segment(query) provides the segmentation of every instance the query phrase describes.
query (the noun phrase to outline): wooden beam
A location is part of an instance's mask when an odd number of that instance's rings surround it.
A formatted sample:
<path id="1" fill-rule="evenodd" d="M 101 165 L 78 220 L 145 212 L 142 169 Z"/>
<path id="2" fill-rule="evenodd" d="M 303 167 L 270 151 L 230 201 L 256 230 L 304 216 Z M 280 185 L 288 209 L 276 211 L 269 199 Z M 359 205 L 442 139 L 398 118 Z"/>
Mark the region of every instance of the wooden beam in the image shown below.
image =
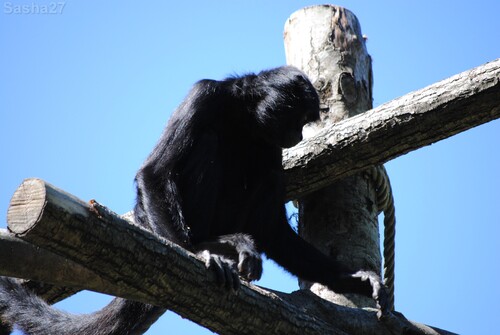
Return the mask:
<path id="1" fill-rule="evenodd" d="M 24 285 L 30 288 L 50 303 L 54 303 L 63 299 L 79 291 L 84 286 L 78 287 L 83 283 L 102 280 L 96 275 L 84 267 L 67 259 L 15 237 L 15 236 L 4 229 L 0 229 L 0 263 L 1 275 L 18 278 L 28 278 L 32 280 L 23 282 Z M 54 281 L 63 286 L 55 286 L 38 282 L 46 277 L 50 273 Z"/>
<path id="2" fill-rule="evenodd" d="M 381 164 L 404 154 L 500 117 L 500 59 L 496 60 L 401 97 L 362 114 L 345 120 L 330 126 L 295 147 L 284 151 L 284 164 L 288 183 L 286 196 L 290 199 L 295 199 L 326 186 L 334 181 L 374 165 Z"/>
<path id="3" fill-rule="evenodd" d="M 377 321 L 374 311 L 348 308 L 329 303 L 311 294 L 299 293 L 290 295 L 266 290 L 245 282 L 237 293 L 216 286 L 215 274 L 206 269 L 203 262 L 190 252 L 129 222 L 95 202 L 87 203 L 39 179 L 28 179 L 16 190 L 9 207 L 7 216 L 9 229 L 24 240 L 48 249 L 73 260 L 97 274 L 103 280 L 78 283 L 80 287 L 149 303 L 170 309 L 183 316 L 220 334 L 261 334 L 280 333 L 305 335 L 310 334 L 387 334 L 387 326 L 396 329 L 396 333 L 403 333 L 400 327 L 407 326 L 391 316 L 384 322 Z M 66 285 L 59 277 L 50 272 L 39 271 L 39 279 L 53 284 Z M 418 324 L 413 324 L 424 334 L 451 334 Z"/>

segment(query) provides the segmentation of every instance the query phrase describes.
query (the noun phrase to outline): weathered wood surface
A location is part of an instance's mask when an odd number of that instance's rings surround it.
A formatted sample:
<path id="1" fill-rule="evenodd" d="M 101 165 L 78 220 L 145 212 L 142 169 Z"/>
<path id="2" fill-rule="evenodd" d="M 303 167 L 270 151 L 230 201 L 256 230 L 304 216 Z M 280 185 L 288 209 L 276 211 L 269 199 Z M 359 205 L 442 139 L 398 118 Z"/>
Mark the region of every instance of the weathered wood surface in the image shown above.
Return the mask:
<path id="1" fill-rule="evenodd" d="M 23 284 L 33 289 L 36 293 L 44 298 L 48 303 L 54 303 L 63 299 L 83 289 L 85 285 L 78 287 L 83 283 L 102 280 L 86 268 L 65 258 L 17 238 L 5 229 L 0 229 L 0 268 L 4 276 L 20 278 L 29 278 L 33 280 L 24 282 Z M 47 273 L 51 275 L 58 284 L 66 283 L 70 287 L 62 286 L 55 286 L 41 283 L 37 281 L 47 277 Z"/>
<path id="2" fill-rule="evenodd" d="M 287 63 L 297 67 L 306 73 L 318 91 L 321 109 L 320 120 L 304 127 L 304 135 L 309 136 L 340 121 L 365 112 L 372 108 L 372 63 L 362 34 L 360 22 L 350 10 L 334 5 L 304 7 L 292 14 L 285 24 L 284 38 Z M 377 207 L 370 204 L 377 204 L 377 195 L 374 184 L 365 170 L 338 180 L 323 188 L 299 198 L 298 205 L 299 218 L 298 231 L 303 238 L 325 254 L 344 264 L 347 268 L 369 270 L 382 276 L 378 217 L 379 211 Z M 299 280 L 299 287 L 309 289 L 321 297 L 337 304 L 352 307 L 374 307 L 374 300 L 366 296 L 337 294 L 321 284 Z"/>
<path id="3" fill-rule="evenodd" d="M 22 239 L 51 250 L 80 264 L 99 276 L 103 280 L 85 282 L 80 285 L 96 291 L 150 303 L 170 309 L 182 316 L 221 334 L 387 334 L 387 325 L 397 330 L 401 325 L 394 317 L 384 322 L 377 321 L 375 312 L 338 306 L 308 294 L 300 293 L 290 295 L 266 290 L 250 284 L 244 284 L 238 292 L 230 292 L 216 286 L 214 273 L 210 272 L 196 256 L 171 242 L 161 239 L 125 220 L 95 202 L 90 205 L 38 179 L 28 179 L 15 192 L 8 211 L 9 229 Z M 53 284 L 67 285 L 52 273 L 40 271 L 39 279 Z M 437 331 L 422 325 L 416 325 L 423 330 L 422 334 L 451 334 L 443 331 Z"/>
<path id="4" fill-rule="evenodd" d="M 381 164 L 404 154 L 500 117 L 500 59 L 491 62 L 462 73 L 391 101 L 367 112 L 332 125 L 294 147 L 284 151 L 284 164 L 288 181 L 287 194 L 289 199 L 294 199 L 330 184 L 334 181 L 362 170 L 370 166 Z"/>

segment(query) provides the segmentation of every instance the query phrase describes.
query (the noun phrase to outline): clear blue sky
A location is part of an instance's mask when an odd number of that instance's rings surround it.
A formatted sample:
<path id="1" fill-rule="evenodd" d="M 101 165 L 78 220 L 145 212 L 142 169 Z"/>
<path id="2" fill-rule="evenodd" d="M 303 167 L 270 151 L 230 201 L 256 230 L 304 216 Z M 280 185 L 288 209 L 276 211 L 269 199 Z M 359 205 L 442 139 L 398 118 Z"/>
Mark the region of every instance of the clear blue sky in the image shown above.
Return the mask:
<path id="1" fill-rule="evenodd" d="M 85 200 L 94 198 L 119 213 L 130 210 L 134 202 L 133 175 L 157 140 L 171 112 L 181 101 L 193 83 L 202 78 L 220 79 L 228 75 L 278 66 L 285 63 L 282 34 L 285 21 L 294 11 L 316 2 L 304 1 L 66 1 L 62 3 L 36 0 L 23 2 L 2 0 L 0 13 L 0 227 L 5 227 L 5 216 L 10 197 L 25 177 L 40 177 Z M 494 334 L 498 324 L 500 293 L 500 156 L 500 121 L 494 121 L 391 161 L 387 165 L 395 196 L 397 220 L 396 281 L 396 307 L 410 319 L 464 334 Z M 368 49 L 373 58 L 375 106 L 458 73 L 500 57 L 500 2 L 494 0 L 462 1 L 337 1 L 357 15 L 368 38 Z M 206 331 L 169 312 L 146 334 L 210 334 Z M 296 279 L 273 266 L 266 266 L 264 277 L 258 284 L 283 291 L 296 289 Z M 58 305 L 62 308 L 77 312 L 96 310 L 110 298 L 100 295 L 83 294 Z M 25 14 L 14 13 L 20 3 L 28 6 Z M 56 14 L 40 14 L 46 5 Z"/>

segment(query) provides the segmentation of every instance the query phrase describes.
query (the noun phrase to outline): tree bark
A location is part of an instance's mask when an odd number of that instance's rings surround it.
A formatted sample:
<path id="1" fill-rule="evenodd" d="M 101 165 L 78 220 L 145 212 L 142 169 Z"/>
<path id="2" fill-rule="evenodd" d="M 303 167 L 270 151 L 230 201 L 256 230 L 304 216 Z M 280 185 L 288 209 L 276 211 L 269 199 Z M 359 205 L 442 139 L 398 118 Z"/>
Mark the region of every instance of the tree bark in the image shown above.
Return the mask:
<path id="1" fill-rule="evenodd" d="M 412 151 L 500 117 L 500 59 L 488 63 L 398 98 L 369 111 L 328 126 L 312 137 L 306 139 L 293 148 L 284 151 L 284 165 L 287 177 L 287 199 L 295 199 L 328 185 L 334 181 L 363 170 L 371 166 L 383 163 Z"/>
<path id="2" fill-rule="evenodd" d="M 38 179 L 28 179 L 16 190 L 8 210 L 9 229 L 18 236 L 41 247 L 49 249 L 75 261 L 99 276 L 103 280 L 89 280 L 78 285 L 96 291 L 154 304 L 174 311 L 182 316 L 221 334 L 388 334 L 388 327 L 401 333 L 407 325 L 394 318 L 382 323 L 378 321 L 374 312 L 342 307 L 300 292 L 291 295 L 265 290 L 251 284 L 243 283 L 239 292 L 230 292 L 216 286 L 215 273 L 207 271 L 202 261 L 190 252 L 127 221 L 95 202 L 88 204 Z M 66 280 L 49 272 L 40 271 L 40 280 L 57 285 L 67 285 Z M 418 324 L 411 325 L 424 330 L 420 334 L 452 334 Z M 2 275 L 7 270 L 1 267 Z"/>
<path id="3" fill-rule="evenodd" d="M 321 100 L 321 120 L 305 129 L 305 133 L 309 136 L 340 121 L 359 114 L 372 107 L 372 80 L 371 59 L 367 52 L 359 23 L 353 13 L 341 7 L 324 5 L 304 8 L 292 14 L 285 26 L 285 48 L 288 63 L 300 68 L 307 74 L 318 90 Z M 380 245 L 377 216 L 379 212 L 377 206 L 376 194 L 373 184 L 364 171 L 360 171 L 355 174 L 336 181 L 332 184 L 299 199 L 299 234 L 326 254 L 354 270 L 369 270 L 381 274 L 381 265 Z M 353 307 L 374 307 L 374 300 L 366 297 L 347 294 L 337 294 L 322 285 L 299 281 L 301 288 L 308 288 L 323 298 L 341 305 Z"/>
<path id="4" fill-rule="evenodd" d="M 0 229 L 0 269 L 2 269 L 2 275 L 12 277 L 33 279 L 22 283 L 50 303 L 55 303 L 75 293 L 84 288 L 82 284 L 97 276 L 86 268 L 65 258 L 17 238 L 4 229 Z M 48 272 L 58 282 L 65 282 L 72 286 L 67 287 L 45 284 L 37 281 L 47 277 Z"/>

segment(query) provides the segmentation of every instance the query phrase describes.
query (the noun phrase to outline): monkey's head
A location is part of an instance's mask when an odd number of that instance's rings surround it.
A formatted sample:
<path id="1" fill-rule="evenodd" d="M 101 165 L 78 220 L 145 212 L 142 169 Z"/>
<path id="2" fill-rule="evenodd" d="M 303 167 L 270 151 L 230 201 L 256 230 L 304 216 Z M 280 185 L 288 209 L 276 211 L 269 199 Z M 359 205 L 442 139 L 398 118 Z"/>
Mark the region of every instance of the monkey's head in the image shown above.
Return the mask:
<path id="1" fill-rule="evenodd" d="M 258 80 L 262 80 L 259 86 L 263 88 L 261 94 L 262 99 L 258 104 L 255 112 L 255 116 L 257 120 L 258 131 L 266 141 L 284 148 L 289 148 L 299 143 L 302 139 L 302 129 L 305 124 L 319 119 L 319 98 L 315 89 L 305 74 L 299 70 L 290 66 L 286 66 L 267 71 L 263 71 L 257 76 Z"/>

